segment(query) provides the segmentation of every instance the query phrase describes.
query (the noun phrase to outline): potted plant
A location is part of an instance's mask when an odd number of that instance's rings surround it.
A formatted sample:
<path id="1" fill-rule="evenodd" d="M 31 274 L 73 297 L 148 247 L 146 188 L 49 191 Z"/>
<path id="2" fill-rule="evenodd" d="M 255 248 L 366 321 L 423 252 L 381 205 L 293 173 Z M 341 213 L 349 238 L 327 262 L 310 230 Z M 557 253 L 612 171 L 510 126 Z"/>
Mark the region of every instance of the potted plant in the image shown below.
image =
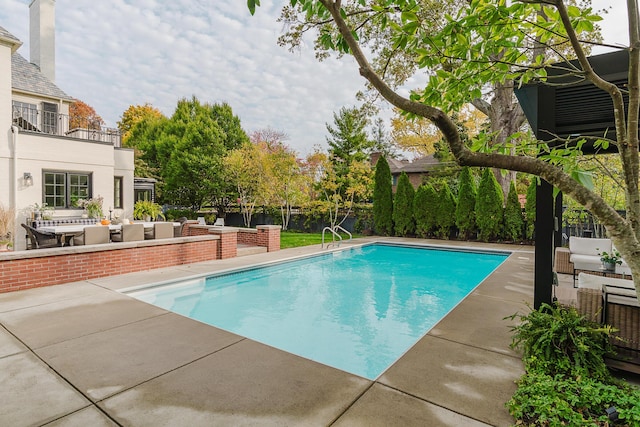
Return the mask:
<path id="1" fill-rule="evenodd" d="M 616 264 L 621 266 L 622 262 L 620 253 L 614 249 L 611 254 L 604 251 L 598 254 L 602 257 L 600 259 L 603 265 L 603 268 L 608 271 L 615 271 Z"/>
<path id="2" fill-rule="evenodd" d="M 79 199 L 77 203 L 78 206 L 84 208 L 88 214 L 89 218 L 101 219 L 104 215 L 102 210 L 103 198 L 104 197 L 98 196 L 97 197 L 88 199 Z"/>
<path id="3" fill-rule="evenodd" d="M 154 220 L 158 217 L 165 218 L 160 205 L 154 202 L 146 200 L 141 200 L 136 202 L 134 206 L 134 219 L 141 219 L 148 222 L 153 219 Z"/>
<path id="4" fill-rule="evenodd" d="M 12 208 L 5 208 L 0 202 L 0 252 L 8 251 L 9 247 L 13 245 L 14 222 L 15 218 L 15 210 Z"/>

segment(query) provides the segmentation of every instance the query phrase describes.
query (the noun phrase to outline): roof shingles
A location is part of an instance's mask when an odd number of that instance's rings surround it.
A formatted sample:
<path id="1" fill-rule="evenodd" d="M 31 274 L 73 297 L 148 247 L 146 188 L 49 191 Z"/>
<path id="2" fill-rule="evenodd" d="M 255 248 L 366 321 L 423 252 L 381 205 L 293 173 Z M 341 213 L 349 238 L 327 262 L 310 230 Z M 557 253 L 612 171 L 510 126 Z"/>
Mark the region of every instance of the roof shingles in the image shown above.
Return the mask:
<path id="1" fill-rule="evenodd" d="M 29 62 L 17 52 L 12 55 L 11 67 L 12 77 L 12 88 L 18 90 L 60 99 L 72 101 L 73 99 L 42 74 L 37 66 Z"/>

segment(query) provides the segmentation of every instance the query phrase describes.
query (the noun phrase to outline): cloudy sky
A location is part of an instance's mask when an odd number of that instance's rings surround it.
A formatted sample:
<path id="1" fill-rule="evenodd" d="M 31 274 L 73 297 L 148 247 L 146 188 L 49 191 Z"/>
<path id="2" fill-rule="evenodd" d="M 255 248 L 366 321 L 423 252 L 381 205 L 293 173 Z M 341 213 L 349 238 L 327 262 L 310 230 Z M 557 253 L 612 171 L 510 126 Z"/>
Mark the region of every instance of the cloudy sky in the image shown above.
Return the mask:
<path id="1" fill-rule="evenodd" d="M 244 0 L 211 1 L 199 0 L 56 0 L 56 84 L 68 94 L 93 106 L 109 126 L 114 126 L 128 106 L 150 103 L 167 115 L 172 114 L 178 99 L 195 95 L 204 103 L 229 102 L 247 132 L 268 127 L 283 131 L 289 135 L 288 143 L 302 155 L 310 153 L 316 144 L 325 147 L 326 123 L 333 123 L 333 113 L 342 107 L 356 104 L 355 93 L 365 85 L 352 59 L 316 61 L 311 45 L 294 54 L 277 45 L 276 40 L 283 28 L 277 21 L 280 9 L 288 0 L 263 0 L 254 17 L 250 16 Z M 24 43 L 19 52 L 29 60 L 28 9 L 29 0 L 2 0 L 0 24 Z M 598 8 L 616 5 L 605 17 L 603 25 L 606 41 L 626 45 L 624 3 L 620 0 L 593 0 Z"/>

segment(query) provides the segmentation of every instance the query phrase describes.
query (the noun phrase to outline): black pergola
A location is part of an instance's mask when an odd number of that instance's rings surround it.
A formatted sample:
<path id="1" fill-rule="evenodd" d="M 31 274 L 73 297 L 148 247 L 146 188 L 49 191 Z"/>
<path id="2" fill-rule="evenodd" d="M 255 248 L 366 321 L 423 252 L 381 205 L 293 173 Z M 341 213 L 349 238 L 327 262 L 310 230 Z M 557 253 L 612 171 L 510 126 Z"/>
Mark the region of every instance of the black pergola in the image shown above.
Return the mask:
<path id="1" fill-rule="evenodd" d="M 564 144 L 566 138 L 582 136 L 616 139 L 612 101 L 609 95 L 581 77 L 570 68 L 581 69 L 576 60 L 569 63 L 558 63 L 548 69 L 548 82 L 529 84 L 515 90 L 516 96 L 536 137 L 540 140 L 545 141 L 551 146 Z M 553 188 L 548 182 L 543 180 L 536 193 L 536 221 L 534 295 L 534 308 L 539 308 L 542 303 L 552 303 L 553 261 L 555 247 L 560 245 L 561 240 L 562 206 L 562 194 L 558 194 L 554 207 Z M 588 57 L 596 74 L 620 87 L 627 87 L 629 58 L 626 50 Z M 595 154 L 593 141 L 588 140 L 582 147 L 583 153 Z M 608 152 L 616 152 L 615 146 L 610 145 Z M 599 149 L 598 154 L 607 152 Z M 626 105 L 629 98 L 625 98 Z"/>

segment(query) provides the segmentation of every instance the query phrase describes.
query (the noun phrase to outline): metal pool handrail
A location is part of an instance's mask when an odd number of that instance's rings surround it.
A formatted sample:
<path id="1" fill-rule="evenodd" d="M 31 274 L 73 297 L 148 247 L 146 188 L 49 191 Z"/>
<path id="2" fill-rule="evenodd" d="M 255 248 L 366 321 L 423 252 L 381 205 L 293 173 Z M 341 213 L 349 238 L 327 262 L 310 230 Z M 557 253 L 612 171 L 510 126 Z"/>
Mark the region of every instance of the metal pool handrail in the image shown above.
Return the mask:
<path id="1" fill-rule="evenodd" d="M 339 243 L 338 241 L 337 246 L 339 246 L 343 239 L 340 235 L 336 230 L 340 230 L 349 235 L 349 240 L 352 240 L 352 234 L 341 226 L 338 225 L 333 228 L 329 227 L 325 227 L 322 232 L 322 244 L 321 248 L 324 248 L 325 234 L 326 231 L 330 231 L 333 235 L 338 237 L 339 239 Z M 335 240 L 330 244 L 327 244 L 327 248 L 332 244 L 335 245 Z"/>

